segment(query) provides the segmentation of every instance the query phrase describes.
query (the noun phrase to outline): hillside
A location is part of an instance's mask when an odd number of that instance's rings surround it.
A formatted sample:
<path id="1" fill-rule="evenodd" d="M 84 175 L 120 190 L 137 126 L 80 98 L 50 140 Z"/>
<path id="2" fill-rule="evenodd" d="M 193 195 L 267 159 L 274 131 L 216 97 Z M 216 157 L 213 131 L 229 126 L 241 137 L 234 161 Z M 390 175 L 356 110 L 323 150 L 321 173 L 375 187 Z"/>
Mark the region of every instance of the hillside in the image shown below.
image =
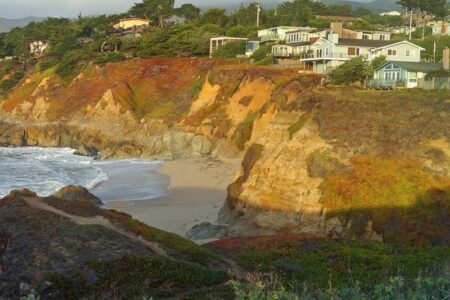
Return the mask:
<path id="1" fill-rule="evenodd" d="M 22 27 L 32 22 L 38 22 L 43 20 L 45 18 L 31 17 L 25 17 L 27 18 L 12 19 L 4 18 L 0 18 L 0 33 L 3 32 L 7 32 L 16 27 Z"/>
<path id="2" fill-rule="evenodd" d="M 400 5 L 398 5 L 396 0 L 378 0 L 358 1 L 336 0 L 325 0 L 327 1 L 322 1 L 328 4 L 347 4 L 351 5 L 354 9 L 362 7 L 362 8 L 366 8 L 373 12 L 377 13 L 396 10 L 397 11 L 402 11 L 402 9 Z"/>
<path id="3" fill-rule="evenodd" d="M 226 264 L 213 253 L 177 236 L 149 227 L 118 212 L 97 208 L 92 202 L 85 198 L 76 197 L 71 201 L 56 197 L 40 198 L 30 191 L 24 190 L 14 192 L 0 201 L 0 299 L 11 299 L 31 294 L 40 296 L 44 299 L 136 299 L 146 297 L 166 298 L 181 294 L 185 294 L 224 284 L 228 278 Z M 79 195 L 76 187 L 57 193 L 64 198 Z"/>

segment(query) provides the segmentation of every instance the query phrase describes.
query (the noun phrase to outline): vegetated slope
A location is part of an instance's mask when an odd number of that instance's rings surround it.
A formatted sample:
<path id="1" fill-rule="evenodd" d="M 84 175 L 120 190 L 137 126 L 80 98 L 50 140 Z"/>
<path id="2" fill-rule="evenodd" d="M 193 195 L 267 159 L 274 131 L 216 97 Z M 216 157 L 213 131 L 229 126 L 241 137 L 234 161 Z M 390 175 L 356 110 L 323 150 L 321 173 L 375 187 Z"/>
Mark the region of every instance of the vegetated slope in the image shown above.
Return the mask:
<path id="1" fill-rule="evenodd" d="M 228 278 L 226 265 L 212 252 L 178 236 L 149 227 L 118 212 L 98 208 L 84 199 L 69 201 L 54 197 L 40 198 L 30 191 L 15 191 L 0 201 L 0 299 L 10 299 L 33 294 L 48 299 L 109 299 L 113 298 L 134 299 L 145 297 L 165 298 L 223 284 Z"/>
<path id="2" fill-rule="evenodd" d="M 436 292 L 445 295 L 449 288 L 448 255 L 449 247 L 425 247 L 406 245 L 398 243 L 382 243 L 363 241 L 309 239 L 299 236 L 268 236 L 264 237 L 252 237 L 230 238 L 210 243 L 208 247 L 232 258 L 246 270 L 254 274 L 259 274 L 253 280 L 254 284 L 265 285 L 265 293 L 274 290 L 281 291 L 283 285 L 287 291 L 294 291 L 304 297 L 309 296 L 313 299 L 332 299 L 333 295 L 339 299 L 347 299 L 350 295 L 364 299 L 378 299 L 384 293 L 389 294 L 388 287 L 396 276 L 401 278 L 402 284 L 397 286 L 396 297 L 390 293 L 390 297 L 398 299 L 403 292 L 410 293 L 407 298 L 417 294 L 412 291 L 421 289 L 419 276 L 429 283 L 439 285 L 439 280 L 447 286 Z M 432 298 L 430 293 L 424 298 Z M 436 298 L 443 297 L 436 294 Z M 329 291 L 328 297 L 325 291 Z"/>

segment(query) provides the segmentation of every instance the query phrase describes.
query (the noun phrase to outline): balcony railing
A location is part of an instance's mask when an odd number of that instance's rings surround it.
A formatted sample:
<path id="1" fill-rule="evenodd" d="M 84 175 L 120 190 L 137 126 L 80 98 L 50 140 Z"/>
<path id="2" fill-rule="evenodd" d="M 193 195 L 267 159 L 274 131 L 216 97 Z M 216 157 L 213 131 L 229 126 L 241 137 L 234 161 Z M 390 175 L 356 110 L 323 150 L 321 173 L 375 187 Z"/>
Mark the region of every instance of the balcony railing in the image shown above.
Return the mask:
<path id="1" fill-rule="evenodd" d="M 264 35 L 259 38 L 261 38 L 261 42 L 276 41 L 280 41 L 282 38 L 282 36 L 277 34 L 267 34 L 269 35 Z"/>
<path id="2" fill-rule="evenodd" d="M 363 57 L 367 59 L 369 55 L 351 55 L 343 53 L 304 53 L 300 55 L 300 59 L 344 59 L 349 60 L 356 57 Z"/>

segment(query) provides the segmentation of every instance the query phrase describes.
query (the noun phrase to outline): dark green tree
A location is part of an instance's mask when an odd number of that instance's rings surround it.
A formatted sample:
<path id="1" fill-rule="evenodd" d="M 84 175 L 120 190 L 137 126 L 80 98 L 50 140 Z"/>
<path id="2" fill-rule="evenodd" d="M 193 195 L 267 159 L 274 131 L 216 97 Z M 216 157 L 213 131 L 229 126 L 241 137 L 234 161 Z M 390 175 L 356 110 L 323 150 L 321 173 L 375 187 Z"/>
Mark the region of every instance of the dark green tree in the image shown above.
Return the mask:
<path id="1" fill-rule="evenodd" d="M 198 18 L 200 15 L 200 9 L 192 4 L 184 4 L 180 7 L 175 9 L 175 14 L 181 17 L 186 18 L 184 19 L 188 22 L 191 22 Z"/>
<path id="2" fill-rule="evenodd" d="M 175 13 L 174 8 L 174 0 L 143 0 L 143 2 L 135 4 L 129 11 L 129 14 L 138 17 L 146 17 L 150 19 L 155 23 L 159 24 L 159 27 L 164 27 L 164 20 L 169 17 Z"/>

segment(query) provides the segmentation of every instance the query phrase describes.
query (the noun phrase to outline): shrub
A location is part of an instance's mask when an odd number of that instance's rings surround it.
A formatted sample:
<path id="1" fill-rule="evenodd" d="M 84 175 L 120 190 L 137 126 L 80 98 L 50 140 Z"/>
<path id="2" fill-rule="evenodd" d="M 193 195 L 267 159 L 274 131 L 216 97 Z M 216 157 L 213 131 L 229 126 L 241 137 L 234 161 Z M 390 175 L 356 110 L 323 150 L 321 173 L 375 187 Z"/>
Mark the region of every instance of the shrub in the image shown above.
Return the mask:
<path id="1" fill-rule="evenodd" d="M 254 60 L 256 62 L 260 61 L 264 59 L 267 59 L 268 56 L 271 52 L 272 45 L 265 44 L 267 45 L 263 45 L 253 53 L 250 58 Z"/>
<path id="2" fill-rule="evenodd" d="M 295 134 L 296 133 L 301 130 L 306 123 L 312 118 L 312 113 L 304 113 L 306 114 L 302 114 L 297 121 L 288 128 L 289 136 L 291 140 Z"/>
<path id="3" fill-rule="evenodd" d="M 368 62 L 362 57 L 356 57 L 346 62 L 332 71 L 330 74 L 331 81 L 333 84 L 344 85 L 348 85 L 359 81 L 360 82 L 364 81 L 368 77 L 369 66 Z"/>
<path id="4" fill-rule="evenodd" d="M 237 300 L 258 300 L 263 299 L 267 300 L 274 299 L 298 300 L 303 299 L 308 300 L 319 299 L 328 300 L 367 299 L 445 299 L 450 292 L 450 276 L 446 274 L 436 277 L 419 277 L 414 281 L 406 281 L 403 276 L 390 277 L 389 282 L 377 284 L 373 289 L 366 292 L 361 289 L 357 281 L 351 286 L 339 288 L 317 289 L 304 285 L 295 291 L 290 291 L 279 285 L 276 282 L 252 281 L 245 283 L 234 281 L 232 283 Z"/>
<path id="5" fill-rule="evenodd" d="M 243 38 L 251 36 L 254 32 L 254 29 L 252 28 L 240 25 L 238 25 L 228 28 L 227 32 L 226 33 L 227 36 L 236 37 L 243 37 Z"/>
<path id="6" fill-rule="evenodd" d="M 96 57 L 94 61 L 95 64 L 102 65 L 107 64 L 105 63 L 117 62 L 121 61 L 125 59 L 125 57 L 122 53 L 116 52 L 106 52 L 108 53 L 103 53 Z"/>
<path id="7" fill-rule="evenodd" d="M 253 130 L 253 125 L 257 114 L 254 112 L 250 112 L 245 120 L 239 124 L 235 132 L 234 131 L 233 139 L 234 143 L 241 151 L 245 150 L 245 144 L 250 140 Z"/>
<path id="8" fill-rule="evenodd" d="M 245 54 L 246 42 L 244 41 L 232 41 L 232 42 L 225 43 L 227 44 L 221 46 L 214 52 L 213 57 L 216 58 L 235 58 L 239 55 L 241 55 Z"/>

